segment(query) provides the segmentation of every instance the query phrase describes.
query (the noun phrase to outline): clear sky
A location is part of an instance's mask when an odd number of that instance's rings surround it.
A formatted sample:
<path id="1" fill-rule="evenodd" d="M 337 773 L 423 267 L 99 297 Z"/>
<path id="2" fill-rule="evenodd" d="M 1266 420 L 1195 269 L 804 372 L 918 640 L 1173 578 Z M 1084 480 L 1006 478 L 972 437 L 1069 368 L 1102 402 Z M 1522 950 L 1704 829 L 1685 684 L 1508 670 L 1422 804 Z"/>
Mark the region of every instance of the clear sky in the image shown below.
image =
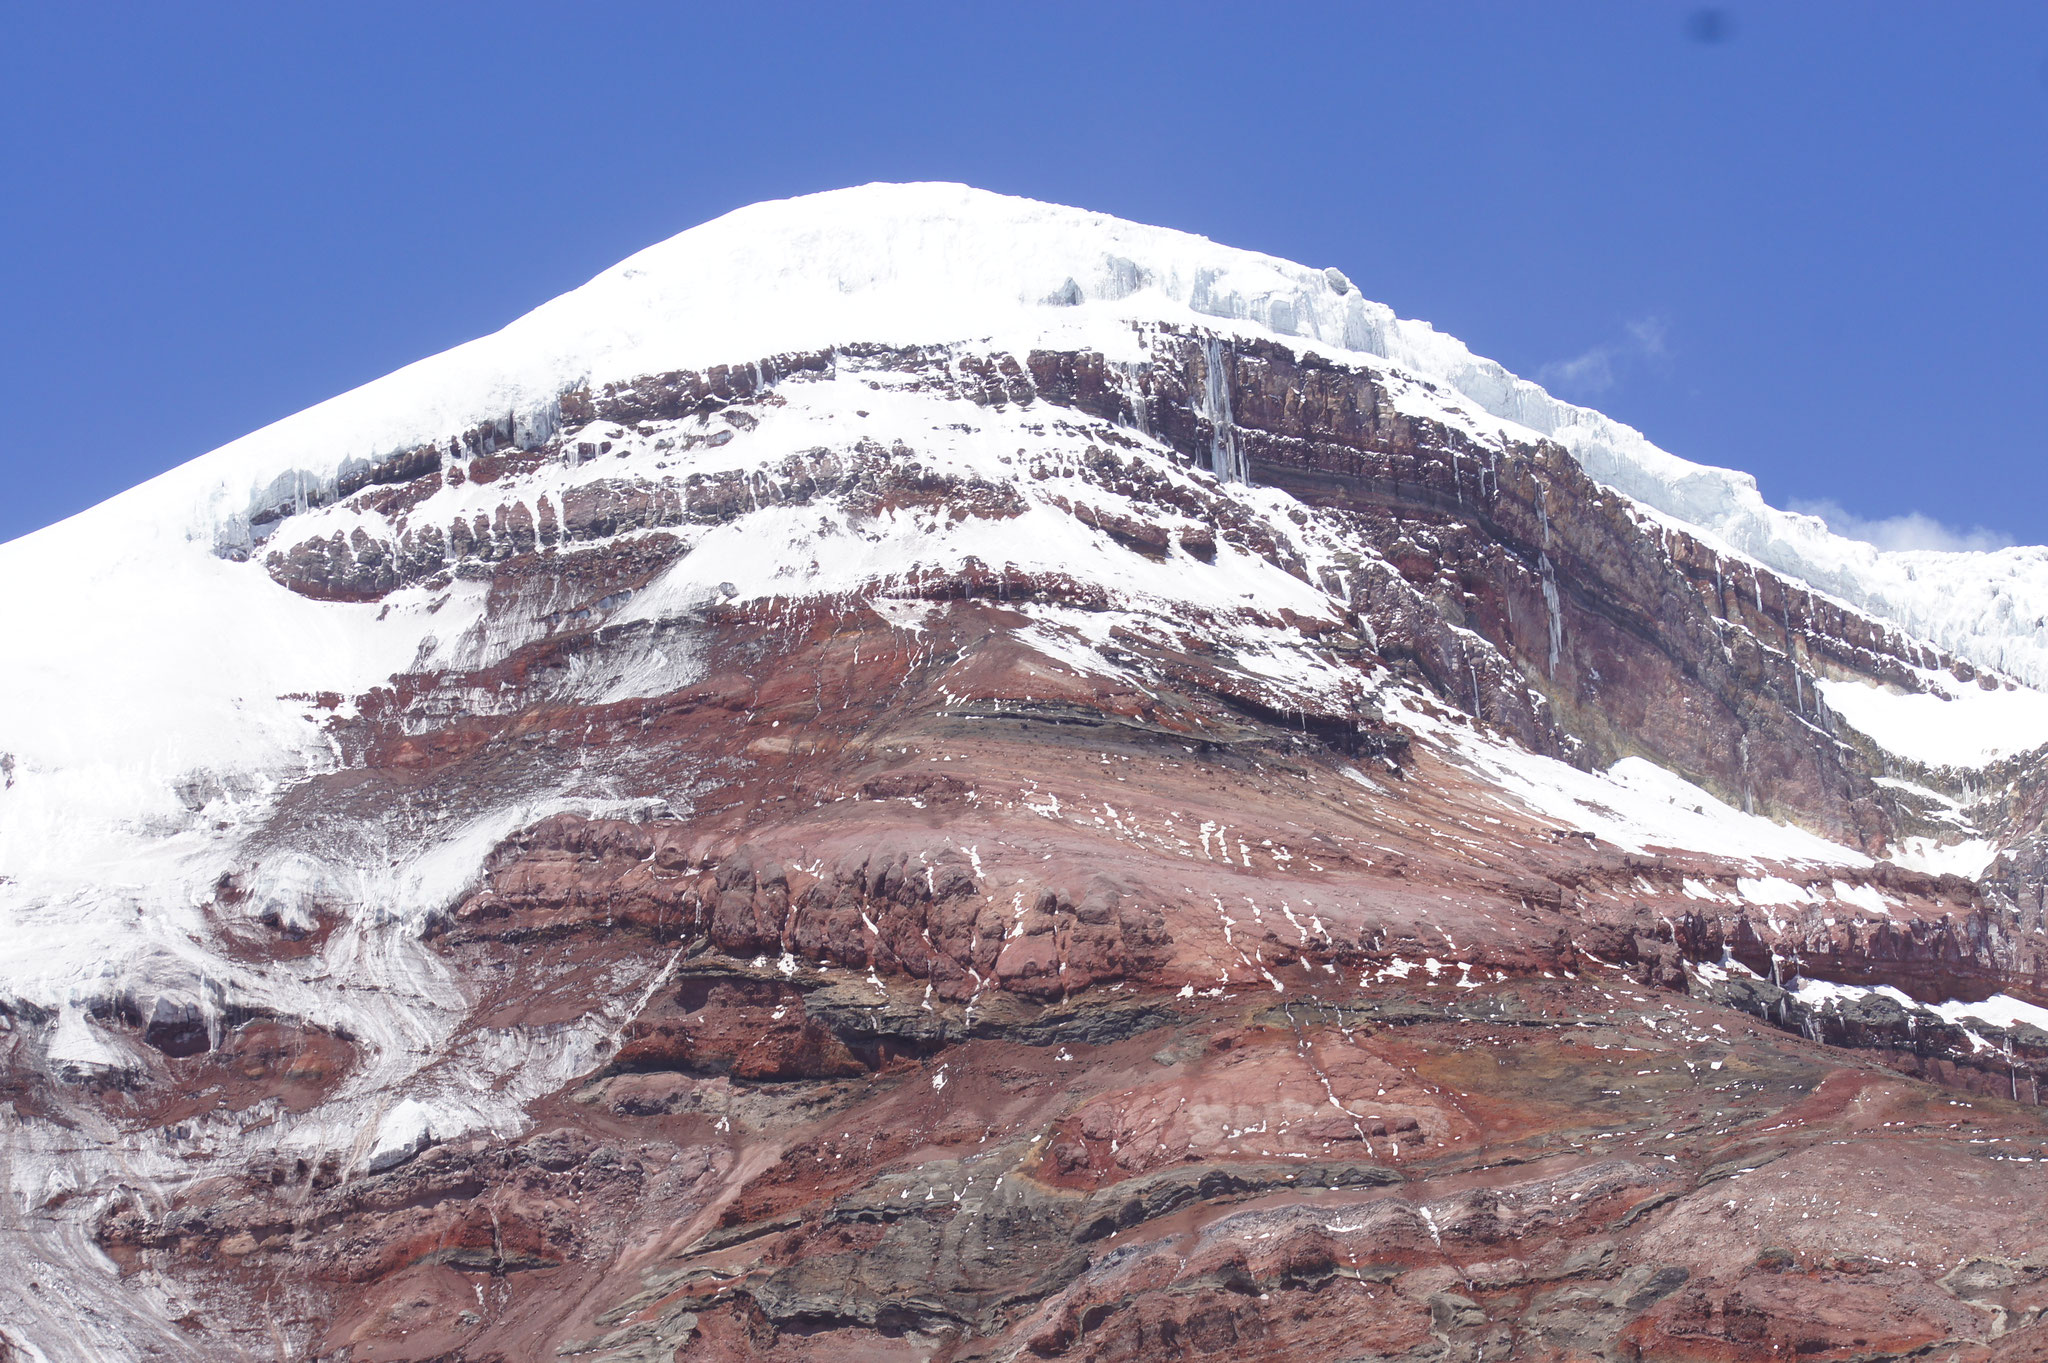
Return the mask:
<path id="1" fill-rule="evenodd" d="M 1751 470 L 1777 504 L 1835 503 L 1838 521 L 1930 517 L 1876 536 L 2048 539 L 2048 327 L 2048 4 L 2004 4 L 1337 4 L 524 4 L 0 6 L 0 402 L 0 540 L 29 531 L 294 410 L 494 328 L 649 243 L 751 201 L 882 179 L 953 179 L 1183 229 L 1348 273 L 1364 291 L 1692 458 Z"/>

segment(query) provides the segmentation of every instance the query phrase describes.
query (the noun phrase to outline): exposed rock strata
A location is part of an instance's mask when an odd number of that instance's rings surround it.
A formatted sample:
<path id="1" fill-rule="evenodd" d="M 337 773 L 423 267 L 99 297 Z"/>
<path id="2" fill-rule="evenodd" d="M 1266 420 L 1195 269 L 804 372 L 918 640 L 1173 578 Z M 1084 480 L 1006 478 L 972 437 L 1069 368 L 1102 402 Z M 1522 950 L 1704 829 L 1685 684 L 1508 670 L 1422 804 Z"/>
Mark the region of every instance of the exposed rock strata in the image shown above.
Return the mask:
<path id="1" fill-rule="evenodd" d="M 348 1359 L 990 1358 L 2036 1358 L 2048 1344 L 2037 1076 L 2048 1033 L 1954 1023 L 1880 993 L 1803 1003 L 1794 977 L 1896 987 L 1914 1001 L 2047 996 L 2037 764 L 2014 762 L 1971 801 L 2009 852 L 1982 883 L 1874 865 L 1623 847 L 1517 802 L 1460 741 L 1507 741 L 1592 768 L 1644 754 L 1737 806 L 1794 820 L 1875 855 L 1926 819 L 1876 780 L 1894 770 L 1814 698 L 1816 675 L 1914 686 L 1915 668 L 1964 665 L 1640 513 L 1548 443 L 1492 445 L 1404 408 L 1397 378 L 1264 345 L 1155 328 L 1140 364 L 1090 353 L 846 348 L 566 394 L 543 427 L 488 426 L 265 505 L 245 551 L 289 591 L 333 603 L 481 600 L 477 623 L 365 695 L 307 697 L 337 757 L 263 807 L 208 909 L 231 960 L 305 968 L 371 948 L 358 869 L 431 860 L 449 830 L 486 829 L 479 870 L 407 947 L 457 998 L 425 1080 L 489 1073 L 524 1115 L 516 1129 L 398 1125 L 251 1162 L 217 1153 L 326 1102 L 407 1042 L 232 1003 L 221 980 L 150 995 L 109 982 L 94 1023 L 127 1046 L 120 1064 L 69 1073 L 47 1062 L 56 1018 L 0 1013 L 10 1101 L 38 1130 L 108 1130 L 187 1155 L 188 1175 L 53 1190 L 36 1211 L 111 1257 L 138 1301 L 161 1294 L 156 1355 Z M 1174 573 L 1250 563 L 1319 592 L 1312 610 L 1251 600 L 1139 612 L 1101 576 L 975 554 L 812 590 L 668 589 L 713 531 L 805 514 L 827 539 L 1012 524 L 1051 507 L 1083 544 Z M 750 461 L 745 446 L 825 384 L 914 396 L 1006 449 L 1004 477 L 962 473 L 891 429 Z"/>

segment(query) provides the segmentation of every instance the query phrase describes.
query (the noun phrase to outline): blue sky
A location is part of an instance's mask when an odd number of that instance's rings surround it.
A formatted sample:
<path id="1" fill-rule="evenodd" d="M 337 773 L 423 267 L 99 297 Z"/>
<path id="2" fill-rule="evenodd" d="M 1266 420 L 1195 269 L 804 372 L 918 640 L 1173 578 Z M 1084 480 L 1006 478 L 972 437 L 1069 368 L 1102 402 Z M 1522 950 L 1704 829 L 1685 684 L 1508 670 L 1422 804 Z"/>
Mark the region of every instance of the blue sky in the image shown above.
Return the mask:
<path id="1" fill-rule="evenodd" d="M 11 68 L 0 90 L 1 540 L 32 530 L 280 416 L 498 326 L 652 241 L 754 200 L 880 179 L 951 179 L 1115 213 L 1346 271 L 1364 291 L 1692 458 L 1751 470 L 1778 504 L 1826 503 L 1893 539 L 2048 540 L 2048 426 L 2034 413 L 2048 382 L 2048 5 L 1576 4 L 1341 5 L 1055 4 L 1020 5 L 6 6 L 0 25 Z"/>

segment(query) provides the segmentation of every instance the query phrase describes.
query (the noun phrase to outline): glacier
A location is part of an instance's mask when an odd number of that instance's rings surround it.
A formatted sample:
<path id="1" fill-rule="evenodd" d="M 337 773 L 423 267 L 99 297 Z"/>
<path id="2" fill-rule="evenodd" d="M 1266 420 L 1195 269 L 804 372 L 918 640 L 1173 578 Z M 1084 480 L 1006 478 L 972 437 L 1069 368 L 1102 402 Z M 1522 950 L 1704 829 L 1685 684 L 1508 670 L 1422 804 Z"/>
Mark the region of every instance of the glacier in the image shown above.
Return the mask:
<path id="1" fill-rule="evenodd" d="M 1888 551 L 1831 533 L 1820 518 L 1769 507 L 1750 474 L 1686 461 L 1598 411 L 1563 401 L 1432 327 L 1365 298 L 1345 274 L 1220 245 L 1198 236 L 950 183 L 872 184 L 748 206 L 650 247 L 490 335 L 421 361 L 245 436 L 83 514 L 99 535 L 140 528 L 209 545 L 234 538 L 255 511 L 333 484 L 344 472 L 481 421 L 504 420 L 524 439 L 553 431 L 557 396 L 576 386 L 856 341 L 916 344 L 976 339 L 1007 347 L 1086 343 L 1114 356 L 1131 323 L 1173 322 L 1276 339 L 1335 356 L 1373 356 L 1450 391 L 1415 395 L 1432 416 L 1547 436 L 1570 450 L 1593 477 L 1693 531 L 1979 664 L 2038 685 L 2048 684 L 2048 548 L 2027 546 L 1988 551 Z M 58 538 L 47 530 L 0 549 L 0 572 L 22 572 Z"/>
<path id="2" fill-rule="evenodd" d="M 255 1137 L 282 1149 L 347 1151 L 352 1167 L 377 1170 L 460 1132 L 521 1130 L 527 1103 L 594 1067 L 662 977 L 651 963 L 600 1007 L 547 1033 L 460 1033 L 464 991 L 420 939 L 422 924 L 463 892 L 494 845 L 553 813 L 628 817 L 637 807 L 589 787 L 519 791 L 476 818 L 268 857 L 260 893 L 283 921 L 308 921 L 312 904 L 348 907 L 319 957 L 254 967 L 224 958 L 206 922 L 215 885 L 246 862 L 240 837 L 292 787 L 343 765 L 324 720 L 408 670 L 485 666 L 534 639 L 535 619 L 494 619 L 482 584 L 458 580 L 444 597 L 403 589 L 381 603 L 322 601 L 284 590 L 244 559 L 276 507 L 314 513 L 321 533 L 352 528 L 334 492 L 355 471 L 486 422 L 534 444 L 564 431 L 563 395 L 647 375 L 857 345 L 1093 350 L 1113 365 L 1141 361 L 1145 327 L 1195 328 L 1209 337 L 1210 470 L 1247 513 L 1277 524 L 1288 513 L 1285 493 L 1248 485 L 1215 356 L 1236 337 L 1392 367 L 1387 388 L 1402 410 L 1501 445 L 1549 438 L 1656 519 L 2027 685 L 1986 690 L 1924 671 L 1924 693 L 1899 698 L 1857 682 L 1822 683 L 1833 709 L 1909 762 L 1982 764 L 2047 739 L 2048 549 L 1886 553 L 1766 504 L 1750 475 L 1684 461 L 1597 411 L 1563 402 L 1435 329 L 1366 299 L 1349 276 L 1098 214 L 946 184 L 874 185 L 747 207 L 654 245 L 501 329 L 254 432 L 66 521 L 0 547 L 0 626 L 15 643 L 0 683 L 0 923 L 9 943 L 0 988 L 52 1011 L 49 1061 L 75 1075 L 117 1075 L 135 1063 L 92 1013 L 113 996 L 217 1026 L 230 1005 L 349 1027 L 373 1058 L 334 1102 Z M 1193 603 L 1221 618 L 1248 598 L 1313 619 L 1330 604 L 1313 585 L 1224 545 L 1208 567 L 1118 554 L 1039 504 L 997 530 L 895 521 L 870 537 L 820 538 L 815 512 L 771 506 L 702 534 L 695 553 L 615 610 L 613 623 L 668 624 L 717 599 L 841 593 L 978 556 L 1084 575 L 1132 603 Z M 1868 857 L 1741 811 L 1637 757 L 1588 773 L 1408 713 L 1491 784 L 1572 826 L 1598 825 L 1617 846 L 1663 845 L 1860 868 Z M 932 419 L 926 404 L 835 373 L 746 440 L 704 454 L 692 468 L 751 471 L 809 448 L 852 444 L 873 412 L 909 427 Z M 127 1176 L 171 1183 L 188 1167 L 170 1146 L 110 1143 L 82 1166 L 27 1126 L 11 1137 L 9 1171 L 25 1201 L 45 1200 L 56 1181 Z M 1047 657 L 1090 670 L 1123 613 L 1043 610 L 1022 633 Z M 573 678 L 584 701 L 661 694 L 695 674 L 688 634 L 624 672 Z M 928 456 L 962 479 L 1008 480 L 1025 419 L 1012 413 Z M 1234 644 L 1289 694 L 1312 695 L 1338 684 L 1250 628 Z M 475 484 L 437 491 L 438 512 L 487 512 L 494 500 Z M 231 1151 L 244 1134 L 225 1119 L 198 1123 L 198 1139 Z M 1552 671 L 1560 648 L 1558 590 L 1544 559 Z M 591 476 L 568 464 L 535 475 L 554 494 Z M 81 1228 L 73 1226 L 79 1278 L 97 1270 Z M 884 601 L 914 631 L 923 607 Z"/>

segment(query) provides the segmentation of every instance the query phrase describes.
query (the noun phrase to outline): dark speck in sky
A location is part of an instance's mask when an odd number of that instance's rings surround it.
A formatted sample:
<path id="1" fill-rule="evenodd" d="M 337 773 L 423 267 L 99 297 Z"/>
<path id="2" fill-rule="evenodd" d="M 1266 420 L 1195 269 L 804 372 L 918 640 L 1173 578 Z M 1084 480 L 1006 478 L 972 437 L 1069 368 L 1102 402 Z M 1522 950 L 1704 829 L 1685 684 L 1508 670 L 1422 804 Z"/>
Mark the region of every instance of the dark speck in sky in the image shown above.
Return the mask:
<path id="1" fill-rule="evenodd" d="M 1691 40 L 1704 44 L 1716 44 L 1726 41 L 1733 35 L 1734 27 L 1732 18 L 1726 10 L 1715 7 L 1702 7 L 1691 12 L 1686 19 L 1686 33 Z"/>

